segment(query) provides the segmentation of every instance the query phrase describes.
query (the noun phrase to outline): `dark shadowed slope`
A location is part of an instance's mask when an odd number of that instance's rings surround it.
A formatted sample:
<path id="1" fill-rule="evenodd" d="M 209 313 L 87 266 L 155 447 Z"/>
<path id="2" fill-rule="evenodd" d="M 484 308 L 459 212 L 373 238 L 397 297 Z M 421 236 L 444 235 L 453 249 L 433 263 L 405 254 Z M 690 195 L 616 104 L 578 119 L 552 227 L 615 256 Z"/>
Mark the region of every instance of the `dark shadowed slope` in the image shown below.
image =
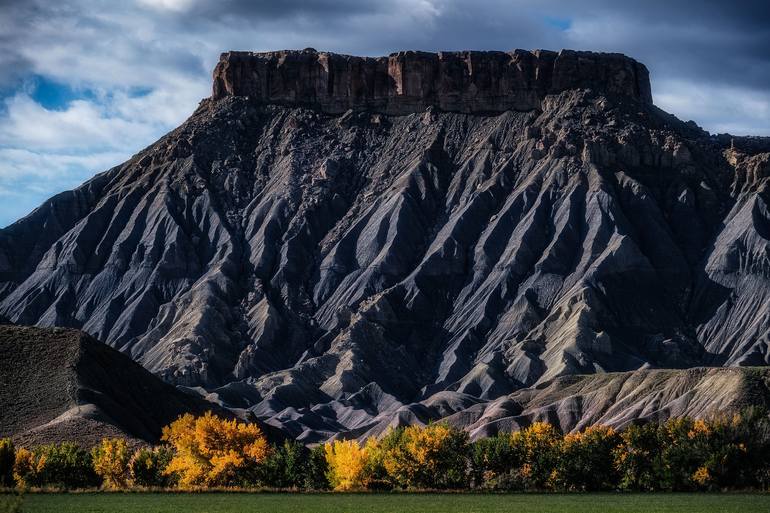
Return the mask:
<path id="1" fill-rule="evenodd" d="M 621 55 L 571 52 L 402 53 L 376 60 L 307 51 L 261 54 L 225 53 L 215 73 L 214 97 L 205 100 L 187 122 L 123 164 L 50 201 L 0 234 L 0 313 L 15 323 L 78 327 L 123 352 L 170 383 L 205 387 L 223 404 L 244 408 L 308 441 L 334 433 L 367 431 L 383 412 L 449 392 L 465 398 L 468 407 L 570 375 L 665 367 L 766 365 L 770 359 L 769 140 L 756 138 L 715 137 L 652 106 L 645 67 Z"/>
<path id="2" fill-rule="evenodd" d="M 163 427 L 185 412 L 201 414 L 208 410 L 227 415 L 232 414 L 195 396 L 188 395 L 165 383 L 122 354 L 76 330 L 0 326 L 0 437 L 11 436 L 19 443 L 30 444 L 67 441 L 77 441 L 88 445 L 108 436 L 123 436 L 139 441 L 156 442 L 159 438 Z"/>

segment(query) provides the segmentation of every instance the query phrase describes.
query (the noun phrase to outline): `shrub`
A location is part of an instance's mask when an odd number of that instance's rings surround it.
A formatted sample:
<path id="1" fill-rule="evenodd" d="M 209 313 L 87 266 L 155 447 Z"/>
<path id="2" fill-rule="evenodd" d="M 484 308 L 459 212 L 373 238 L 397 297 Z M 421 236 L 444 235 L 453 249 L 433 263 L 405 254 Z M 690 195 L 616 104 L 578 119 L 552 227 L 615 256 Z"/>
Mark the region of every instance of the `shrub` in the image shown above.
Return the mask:
<path id="1" fill-rule="evenodd" d="M 308 473 L 309 457 L 309 450 L 299 442 L 286 440 L 284 443 L 273 449 L 265 460 L 261 468 L 262 476 L 261 480 L 264 485 L 275 488 L 292 488 L 297 489 L 305 487 L 305 479 Z"/>
<path id="2" fill-rule="evenodd" d="M 173 475 L 164 472 L 173 458 L 173 450 L 168 446 L 163 445 L 152 448 L 140 448 L 134 453 L 128 463 L 128 471 L 131 484 L 135 486 L 148 487 L 159 487 L 166 488 L 174 485 Z"/>
<path id="3" fill-rule="evenodd" d="M 14 487 L 14 482 L 13 469 L 15 461 L 15 450 L 14 445 L 10 439 L 6 438 L 4 439 L 0 439 L 0 487 Z"/>
<path id="4" fill-rule="evenodd" d="M 232 486 L 253 484 L 258 481 L 259 464 L 263 462 L 268 455 L 269 449 L 266 439 L 257 425 L 222 419 L 208 411 L 204 416 L 196 417 L 186 414 L 164 429 L 162 439 L 172 445 L 175 452 L 171 461 L 164 472 L 168 475 L 177 474 L 181 487 L 208 486 Z"/>
<path id="5" fill-rule="evenodd" d="M 561 435 L 557 429 L 549 423 L 536 422 L 524 429 L 511 434 L 511 442 L 514 451 L 520 455 L 521 465 L 518 471 L 521 484 L 525 489 L 541 490 L 553 487 Z M 513 479 L 513 483 L 520 481 Z"/>
<path id="6" fill-rule="evenodd" d="M 521 464 L 521 455 L 512 442 L 512 437 L 510 433 L 501 433 L 494 436 L 480 439 L 473 443 L 471 447 L 471 464 L 470 469 L 473 486 L 499 490 L 510 490 L 521 489 L 522 485 L 516 482 L 512 475 Z"/>
<path id="7" fill-rule="evenodd" d="M 330 486 L 327 476 L 329 469 L 326 457 L 324 445 L 319 445 L 309 451 L 304 484 L 304 488 L 312 490 L 327 490 Z"/>
<path id="8" fill-rule="evenodd" d="M 356 440 L 335 440 L 324 445 L 325 456 L 328 468 L 327 475 L 328 481 L 334 490 L 345 491 L 362 489 L 368 487 L 370 475 L 367 475 L 368 456 L 367 447 L 361 447 Z"/>
<path id="9" fill-rule="evenodd" d="M 22 448 L 17 451 L 14 466 L 14 476 L 21 487 L 44 486 L 61 487 L 69 489 L 93 487 L 99 485 L 99 479 L 93 470 L 92 459 L 88 451 L 73 443 L 63 442 L 65 443 L 40 446 L 31 451 Z"/>
<path id="10" fill-rule="evenodd" d="M 614 429 L 604 426 L 592 426 L 580 432 L 565 435 L 558 449 L 555 485 L 560 488 L 568 490 L 591 491 L 611 490 L 618 487 L 620 480 L 619 473 L 614 465 L 614 452 L 621 442 L 621 438 Z"/>
<path id="11" fill-rule="evenodd" d="M 749 408 L 736 415 L 714 419 L 708 423 L 708 436 L 701 443 L 707 447 L 705 458 L 698 461 L 699 465 L 691 479 L 702 488 L 766 488 L 770 483 L 770 419 L 764 409 Z"/>
<path id="12" fill-rule="evenodd" d="M 366 443 L 368 454 L 368 458 L 365 471 L 369 477 L 368 488 L 375 490 L 389 490 L 399 485 L 398 480 L 389 474 L 385 464 L 386 460 L 403 442 L 404 427 L 398 427 L 396 428 L 391 428 L 381 440 L 370 438 Z"/>
<path id="13" fill-rule="evenodd" d="M 128 476 L 129 452 L 127 444 L 124 439 L 115 438 L 111 439 L 103 439 L 100 444 L 92 448 L 91 453 L 95 473 L 102 478 L 104 486 L 111 489 L 118 489 L 125 488 L 128 483 Z"/>
<path id="14" fill-rule="evenodd" d="M 24 448 L 20 448 L 15 453 L 15 458 L 13 470 L 13 476 L 19 487 L 26 488 L 32 486 L 35 481 L 35 475 L 37 471 L 37 460 L 32 452 Z"/>
<path id="15" fill-rule="evenodd" d="M 644 491 L 652 491 L 660 489 L 663 467 L 660 449 L 657 424 L 649 423 L 641 425 L 633 424 L 624 429 L 621 435 L 622 442 L 614 452 L 615 466 L 620 476 L 620 487 L 625 490 Z"/>
<path id="16" fill-rule="evenodd" d="M 667 421 L 658 427 L 658 438 L 659 442 L 661 467 L 658 478 L 658 487 L 665 490 L 676 491 L 684 491 L 702 488 L 709 488 L 711 480 L 709 470 L 706 464 L 710 458 L 712 442 L 715 434 L 710 424 L 702 420 L 695 420 L 688 418 L 675 418 Z"/>
<path id="17" fill-rule="evenodd" d="M 393 440 L 393 444 L 384 451 L 383 464 L 389 476 L 401 487 L 425 489 L 454 489 L 466 487 L 468 483 L 466 470 L 469 454 L 468 434 L 442 423 L 425 426 L 408 426 Z"/>

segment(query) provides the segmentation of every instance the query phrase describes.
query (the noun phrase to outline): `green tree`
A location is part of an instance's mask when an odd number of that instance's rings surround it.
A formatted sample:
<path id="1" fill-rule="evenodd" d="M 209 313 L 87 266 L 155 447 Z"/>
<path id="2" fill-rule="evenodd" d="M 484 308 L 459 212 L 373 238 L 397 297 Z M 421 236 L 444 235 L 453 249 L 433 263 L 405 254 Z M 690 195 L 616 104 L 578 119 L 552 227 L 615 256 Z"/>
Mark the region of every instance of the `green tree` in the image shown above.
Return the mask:
<path id="1" fill-rule="evenodd" d="M 261 467 L 261 483 L 269 487 L 287 489 L 300 489 L 305 487 L 308 470 L 310 452 L 302 443 L 287 440 L 271 450 Z"/>
<path id="2" fill-rule="evenodd" d="M 619 434 L 611 427 L 598 425 L 589 427 L 582 431 L 565 435 L 558 448 L 555 485 L 561 489 L 583 491 L 596 491 L 611 490 L 617 488 L 620 482 L 620 475 L 614 464 L 614 452 L 622 440 Z"/>
<path id="3" fill-rule="evenodd" d="M 663 467 L 658 434 L 658 425 L 654 423 L 632 424 L 625 428 L 621 434 L 622 443 L 614 452 L 615 466 L 620 475 L 620 487 L 625 490 L 640 491 L 653 491 L 661 489 Z"/>
<path id="4" fill-rule="evenodd" d="M 471 478 L 474 487 L 502 490 L 517 490 L 522 488 L 523 484 L 514 475 L 521 465 L 521 453 L 512 442 L 511 433 L 500 433 L 491 437 L 479 439 L 471 445 Z"/>
<path id="5" fill-rule="evenodd" d="M 16 452 L 16 459 L 14 467 L 14 475 L 21 486 L 44 486 L 61 487 L 67 489 L 87 488 L 98 486 L 100 481 L 94 470 L 90 453 L 76 444 L 68 442 L 40 446 L 31 451 L 20 449 Z"/>
<path id="6" fill-rule="evenodd" d="M 329 470 L 325 454 L 325 449 L 324 445 L 318 445 L 309 451 L 305 477 L 304 482 L 304 488 L 312 490 L 326 490 L 330 488 L 330 483 L 328 482 L 327 475 Z"/>
<path id="7" fill-rule="evenodd" d="M 165 472 L 174 455 L 173 450 L 168 446 L 162 445 L 152 448 L 144 447 L 135 451 L 128 463 L 129 478 L 132 485 L 143 487 L 151 487 L 166 488 L 175 485 L 174 475 L 170 475 Z"/>
<path id="8" fill-rule="evenodd" d="M 393 446 L 384 451 L 382 463 L 392 481 L 404 488 L 427 489 L 460 489 L 468 486 L 467 468 L 470 454 L 470 448 L 467 433 L 443 423 L 436 423 L 424 427 L 416 426 L 406 427 L 393 441 Z"/>

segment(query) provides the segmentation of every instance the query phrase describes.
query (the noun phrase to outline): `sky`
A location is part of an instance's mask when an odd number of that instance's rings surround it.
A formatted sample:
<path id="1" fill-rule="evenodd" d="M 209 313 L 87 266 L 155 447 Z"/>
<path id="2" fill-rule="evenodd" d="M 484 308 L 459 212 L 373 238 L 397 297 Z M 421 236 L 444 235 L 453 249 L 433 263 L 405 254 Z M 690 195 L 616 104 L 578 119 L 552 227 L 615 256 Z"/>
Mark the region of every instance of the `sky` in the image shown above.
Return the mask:
<path id="1" fill-rule="evenodd" d="M 0 228 L 26 215 L 51 195 L 75 187 L 95 174 L 122 162 L 186 119 L 211 89 L 211 72 L 221 52 L 231 50 L 313 49 L 376 57 L 400 50 L 454 50 L 571 49 L 622 52 L 644 62 L 650 70 L 655 104 L 685 120 L 694 120 L 709 132 L 770 136 L 770 0 L 655 0 L 635 1 L 579 0 L 221 0 L 0 0 Z"/>

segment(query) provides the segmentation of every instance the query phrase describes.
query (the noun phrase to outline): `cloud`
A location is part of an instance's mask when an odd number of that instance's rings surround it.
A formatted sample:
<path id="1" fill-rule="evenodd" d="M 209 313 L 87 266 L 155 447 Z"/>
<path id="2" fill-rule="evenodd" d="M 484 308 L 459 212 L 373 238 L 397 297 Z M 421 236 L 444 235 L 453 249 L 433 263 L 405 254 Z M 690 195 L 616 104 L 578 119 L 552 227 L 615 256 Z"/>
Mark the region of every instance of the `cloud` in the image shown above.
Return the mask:
<path id="1" fill-rule="evenodd" d="M 704 83 L 698 84 L 687 81 L 673 80 L 659 83 L 658 88 L 660 92 L 656 96 L 656 104 L 668 112 L 676 112 L 680 118 L 687 120 L 691 119 L 702 125 L 709 127 L 713 133 L 730 133 L 734 135 L 749 135 L 770 136 L 770 91 L 756 91 L 749 89 Z"/>
<path id="2" fill-rule="evenodd" d="M 650 0 L 643 2 L 619 2 L 612 0 L 343 0 L 139 0 L 116 2 L 109 0 L 0 0 L 0 158 L 0 190 L 16 193 L 18 209 L 0 208 L 0 226 L 25 213 L 31 197 L 58 192 L 138 151 L 181 122 L 210 91 L 210 73 L 221 51 L 237 49 L 254 51 L 305 47 L 361 55 L 381 55 L 404 49 L 439 50 L 539 48 L 573 48 L 626 53 L 644 62 L 651 70 L 655 100 L 662 107 L 683 118 L 692 119 L 713 132 L 770 134 L 768 87 L 770 79 L 770 4 L 765 0 L 716 1 Z M 66 89 L 61 105 L 48 109 L 36 101 L 31 76 Z"/>

